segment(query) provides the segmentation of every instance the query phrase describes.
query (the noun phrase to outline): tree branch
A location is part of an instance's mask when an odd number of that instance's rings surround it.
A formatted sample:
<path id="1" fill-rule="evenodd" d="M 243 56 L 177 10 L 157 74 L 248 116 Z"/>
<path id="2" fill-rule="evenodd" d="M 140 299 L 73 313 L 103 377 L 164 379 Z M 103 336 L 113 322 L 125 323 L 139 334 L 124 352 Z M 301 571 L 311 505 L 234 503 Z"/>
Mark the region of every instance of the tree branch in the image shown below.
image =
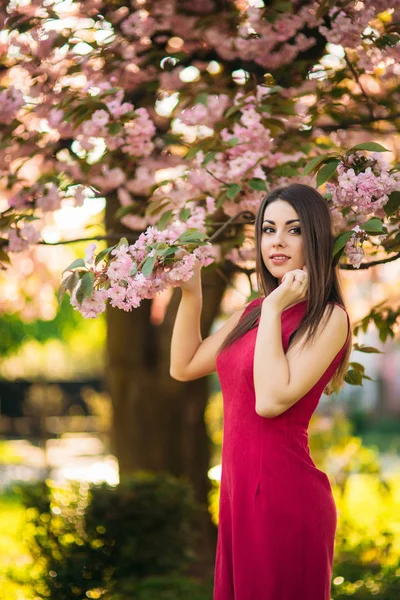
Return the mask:
<path id="1" fill-rule="evenodd" d="M 379 265 L 387 263 L 392 262 L 400 258 L 400 252 L 398 252 L 398 253 L 391 257 L 379 260 L 363 263 L 357 268 L 350 264 L 339 264 L 339 268 L 345 270 L 353 270 L 366 269 Z"/>
<path id="2" fill-rule="evenodd" d="M 316 124 L 317 128 L 328 132 L 332 131 L 336 131 L 338 129 L 346 129 L 352 126 L 363 125 L 375 122 L 382 121 L 389 121 L 394 120 L 400 117 L 400 113 L 396 113 L 382 117 L 383 116 L 375 117 L 368 117 L 355 120 L 350 120 L 344 121 L 340 123 L 336 123 L 331 125 L 320 125 Z"/>
<path id="3" fill-rule="evenodd" d="M 40 245 L 51 246 L 66 245 L 81 242 L 101 241 L 106 240 L 118 240 L 124 237 L 133 243 L 138 239 L 138 235 L 134 236 L 130 236 L 129 234 L 122 233 L 120 234 L 110 234 L 102 236 L 96 236 L 85 238 L 78 238 L 70 240 L 64 240 L 56 242 L 52 242 L 40 241 L 37 243 Z"/>
<path id="4" fill-rule="evenodd" d="M 363 96 L 364 96 L 369 113 L 371 118 L 374 119 L 375 117 L 372 104 L 370 99 L 362 85 L 359 79 L 359 78 L 358 74 L 350 60 L 346 51 L 344 53 L 346 63 L 348 66 L 361 91 Z"/>

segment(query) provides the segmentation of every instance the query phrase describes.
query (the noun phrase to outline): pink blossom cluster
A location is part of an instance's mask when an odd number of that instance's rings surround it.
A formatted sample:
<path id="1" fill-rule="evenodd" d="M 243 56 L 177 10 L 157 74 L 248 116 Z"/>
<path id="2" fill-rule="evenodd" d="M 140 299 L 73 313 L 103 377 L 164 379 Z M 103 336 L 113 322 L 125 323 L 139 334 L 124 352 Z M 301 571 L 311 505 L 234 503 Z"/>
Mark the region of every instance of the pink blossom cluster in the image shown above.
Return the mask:
<path id="1" fill-rule="evenodd" d="M 400 172 L 391 173 L 389 165 L 379 153 L 372 153 L 368 159 L 360 151 L 350 155 L 346 163 L 339 162 L 337 183 L 326 183 L 326 191 L 332 195 L 333 204 L 339 207 L 351 206 L 357 212 L 365 216 L 374 214 L 386 204 L 392 191 L 400 191 Z"/>
<path id="2" fill-rule="evenodd" d="M 206 104 L 199 102 L 189 108 L 185 108 L 176 115 L 184 124 L 192 126 L 195 125 L 205 125 L 209 127 L 214 127 L 215 123 L 222 119 L 223 114 L 230 104 L 231 100 L 226 94 L 211 94 L 207 96 L 207 102 Z"/>
<path id="3" fill-rule="evenodd" d="M 375 15 L 375 11 L 373 7 L 366 8 L 364 2 L 353 2 L 348 4 L 345 10 L 338 10 L 336 7 L 331 9 L 329 14 L 332 20 L 332 24 L 329 28 L 323 25 L 319 26 L 319 31 L 326 38 L 328 42 L 346 47 L 357 47 L 361 45 L 361 36 L 371 20 Z"/>
<path id="4" fill-rule="evenodd" d="M 77 139 L 84 150 L 91 151 L 95 146 L 95 138 L 103 138 L 109 151 L 120 149 L 130 156 L 139 157 L 148 157 L 154 149 L 152 138 L 157 130 L 146 108 L 140 107 L 135 110 L 131 103 L 123 101 L 124 91 L 119 89 L 115 96 L 107 96 L 104 100 L 108 110 L 98 109 L 78 128 Z M 111 134 L 112 129 L 109 128 L 118 123 L 119 129 Z M 134 111 L 134 117 L 130 116 Z"/>
<path id="5" fill-rule="evenodd" d="M 353 229 L 354 233 L 346 244 L 345 249 L 345 253 L 348 259 L 349 263 L 358 269 L 362 262 L 365 255 L 363 248 L 363 240 L 366 238 L 365 233 L 357 224 Z"/>
<path id="6" fill-rule="evenodd" d="M 95 245 L 91 244 L 87 249 L 85 258 L 88 269 L 95 273 L 95 286 L 91 298 L 85 298 L 80 304 L 77 298 L 78 285 L 71 293 L 71 304 L 86 318 L 93 318 L 105 311 L 107 300 L 114 307 L 127 311 L 139 307 L 143 299 L 150 299 L 167 288 L 179 286 L 180 282 L 190 280 L 197 260 L 203 267 L 211 264 L 215 259 L 215 249 L 209 242 L 198 246 L 191 252 L 177 258 L 176 252 L 186 245 L 178 240 L 180 229 L 179 225 L 160 231 L 154 227 L 150 227 L 140 235 L 137 241 L 132 245 L 120 244 L 111 251 L 108 260 L 103 263 L 103 267 L 95 266 Z M 142 271 L 142 266 L 154 256 L 154 266 L 150 275 L 145 275 Z M 169 254 L 165 254 L 168 249 L 174 250 Z"/>
<path id="7" fill-rule="evenodd" d="M 12 121 L 16 116 L 19 110 L 25 103 L 22 92 L 18 89 L 12 86 L 7 89 L 0 90 L 0 103 L 1 107 L 0 116 L 0 123 L 8 123 Z"/>
<path id="8" fill-rule="evenodd" d="M 8 251 L 15 253 L 26 251 L 29 247 L 31 245 L 37 244 L 41 236 L 39 231 L 37 231 L 34 225 L 30 223 L 24 223 L 21 228 L 17 226 L 8 230 Z"/>
<path id="9" fill-rule="evenodd" d="M 204 30 L 204 37 L 209 45 L 215 48 L 219 55 L 226 60 L 233 60 L 237 58 L 248 61 L 253 61 L 257 64 L 267 69 L 274 69 L 290 63 L 300 54 L 316 44 L 316 40 L 311 36 L 307 37 L 300 31 L 306 25 L 311 28 L 321 25 L 322 19 L 317 14 L 317 3 L 312 3 L 290 14 L 283 14 L 272 22 L 268 18 L 268 9 L 260 8 L 247 5 L 243 12 L 242 22 L 238 30 L 238 36 L 232 36 L 226 23 L 216 23 Z"/>

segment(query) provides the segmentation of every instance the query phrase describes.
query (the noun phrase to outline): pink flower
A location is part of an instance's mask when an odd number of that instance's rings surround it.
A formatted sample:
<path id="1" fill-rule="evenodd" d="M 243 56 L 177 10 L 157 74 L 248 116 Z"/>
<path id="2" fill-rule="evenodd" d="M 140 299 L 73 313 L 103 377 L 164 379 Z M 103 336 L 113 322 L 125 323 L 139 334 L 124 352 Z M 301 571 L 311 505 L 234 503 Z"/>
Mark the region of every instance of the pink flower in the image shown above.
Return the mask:
<path id="1" fill-rule="evenodd" d="M 118 256 L 118 258 L 110 262 L 106 272 L 111 281 L 126 280 L 130 276 L 132 269 L 134 265 L 132 258 L 126 254 Z"/>
<path id="2" fill-rule="evenodd" d="M 85 298 L 81 304 L 77 301 L 76 296 L 77 287 L 71 295 L 71 305 L 77 310 L 81 313 L 84 318 L 96 318 L 100 314 L 104 312 L 106 308 L 106 301 L 108 294 L 106 290 L 95 290 L 91 298 Z"/>
<path id="3" fill-rule="evenodd" d="M 53 182 L 49 186 L 44 189 L 43 195 L 39 196 L 36 202 L 36 206 L 44 212 L 48 212 L 58 210 L 61 206 L 62 200 L 57 187 Z"/>
<path id="4" fill-rule="evenodd" d="M 94 258 L 95 250 L 97 246 L 96 243 L 92 242 L 87 247 L 85 251 L 85 259 L 84 259 L 86 263 L 92 263 Z"/>

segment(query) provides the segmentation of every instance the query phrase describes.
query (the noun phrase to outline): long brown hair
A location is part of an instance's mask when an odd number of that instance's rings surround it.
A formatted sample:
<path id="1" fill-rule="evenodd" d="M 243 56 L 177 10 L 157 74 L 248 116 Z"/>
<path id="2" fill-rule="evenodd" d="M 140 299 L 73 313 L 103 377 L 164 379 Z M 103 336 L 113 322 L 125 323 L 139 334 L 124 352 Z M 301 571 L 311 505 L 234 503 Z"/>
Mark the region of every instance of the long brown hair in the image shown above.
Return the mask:
<path id="1" fill-rule="evenodd" d="M 279 283 L 266 267 L 262 258 L 261 249 L 262 226 L 265 207 L 276 200 L 285 200 L 297 211 L 303 236 L 304 260 L 308 270 L 309 278 L 307 293 L 307 310 L 297 329 L 292 335 L 289 344 L 304 337 L 306 345 L 315 338 L 318 326 L 324 315 L 328 302 L 336 302 L 345 307 L 338 275 L 338 268 L 333 262 L 334 233 L 330 210 L 327 202 L 317 190 L 304 184 L 294 183 L 287 186 L 278 188 L 270 192 L 261 203 L 255 219 L 256 273 L 260 297 L 265 297 L 278 287 Z M 229 346 L 247 332 L 255 327 L 261 314 L 262 304 L 258 304 L 246 313 L 226 338 L 217 353 Z M 345 354 L 342 360 L 324 391 L 328 394 L 338 391 L 342 385 L 348 367 L 352 345 L 352 335 L 351 330 Z M 334 308 L 334 304 L 329 304 L 326 317 L 327 321 Z"/>

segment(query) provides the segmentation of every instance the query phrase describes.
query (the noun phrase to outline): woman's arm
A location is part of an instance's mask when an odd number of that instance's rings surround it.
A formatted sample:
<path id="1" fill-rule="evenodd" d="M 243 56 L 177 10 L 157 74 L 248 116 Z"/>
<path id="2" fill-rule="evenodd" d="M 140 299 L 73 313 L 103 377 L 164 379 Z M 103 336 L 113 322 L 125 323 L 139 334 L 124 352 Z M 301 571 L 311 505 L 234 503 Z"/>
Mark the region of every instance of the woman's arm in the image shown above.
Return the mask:
<path id="1" fill-rule="evenodd" d="M 289 349 L 285 356 L 282 344 L 281 317 L 281 312 L 274 304 L 264 301 L 256 341 L 254 359 L 254 381 L 256 396 L 256 412 L 261 416 L 271 418 L 280 415 L 302 398 L 317 382 L 329 366 L 346 341 L 348 326 L 346 313 L 340 306 L 336 305 L 324 327 L 325 315 L 312 342 L 305 347 L 300 343 Z"/>
<path id="2" fill-rule="evenodd" d="M 181 283 L 182 295 L 176 317 L 171 340 L 170 365 L 170 373 L 171 377 L 180 381 L 190 381 L 208 375 L 216 370 L 217 351 L 229 333 L 236 325 L 245 309 L 244 307 L 236 311 L 229 317 L 224 325 L 210 336 L 202 340 L 200 322 L 202 308 L 201 267 L 197 265 L 192 278 L 187 282 Z"/>

